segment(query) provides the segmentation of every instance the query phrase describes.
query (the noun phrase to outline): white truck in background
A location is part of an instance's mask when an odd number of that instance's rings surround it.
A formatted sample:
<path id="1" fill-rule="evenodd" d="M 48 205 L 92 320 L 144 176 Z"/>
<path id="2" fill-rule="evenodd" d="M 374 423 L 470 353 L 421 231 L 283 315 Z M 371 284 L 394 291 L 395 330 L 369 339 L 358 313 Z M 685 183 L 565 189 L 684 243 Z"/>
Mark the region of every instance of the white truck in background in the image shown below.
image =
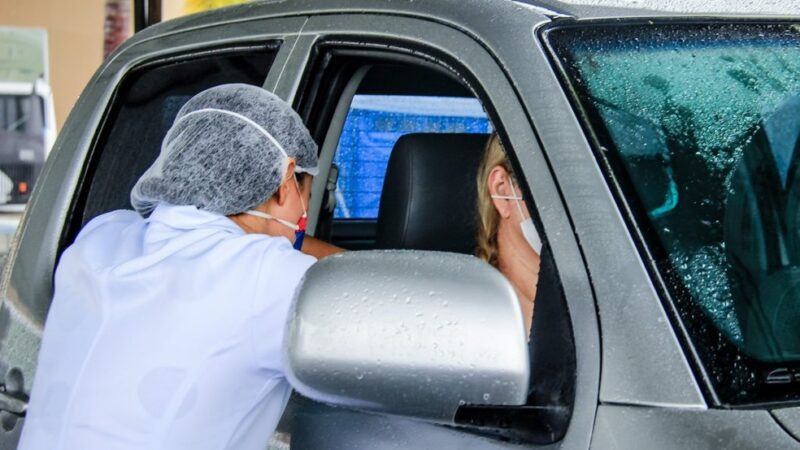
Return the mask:
<path id="1" fill-rule="evenodd" d="M 52 92 L 49 84 L 47 31 L 43 29 L 11 27 L 0 27 L 0 212 L 18 212 L 24 208 L 56 136 L 56 126 Z M 4 224 L 0 220 L 0 229 Z"/>

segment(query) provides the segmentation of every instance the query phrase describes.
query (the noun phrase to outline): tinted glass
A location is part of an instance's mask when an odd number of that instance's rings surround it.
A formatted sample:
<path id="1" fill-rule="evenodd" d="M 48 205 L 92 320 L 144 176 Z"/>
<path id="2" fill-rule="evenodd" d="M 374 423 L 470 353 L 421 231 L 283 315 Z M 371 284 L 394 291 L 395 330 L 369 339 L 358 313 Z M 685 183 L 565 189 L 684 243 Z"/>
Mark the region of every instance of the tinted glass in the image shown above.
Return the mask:
<path id="1" fill-rule="evenodd" d="M 553 31 L 553 42 L 601 145 L 612 152 L 599 152 L 623 187 L 624 200 L 638 212 L 635 218 L 646 234 L 646 243 L 658 266 L 724 402 L 736 403 L 798 399 L 800 377 L 791 376 L 800 360 L 800 143 L 800 33 L 795 25 L 771 25 L 623 26 Z"/>
<path id="2" fill-rule="evenodd" d="M 334 213 L 335 218 L 377 219 L 380 198 L 389 157 L 396 141 L 404 134 L 425 132 L 446 133 L 487 133 L 491 131 L 491 125 L 479 101 L 474 98 L 392 95 L 355 95 L 339 141 L 334 161 L 340 168 L 337 190 L 337 204 Z"/>

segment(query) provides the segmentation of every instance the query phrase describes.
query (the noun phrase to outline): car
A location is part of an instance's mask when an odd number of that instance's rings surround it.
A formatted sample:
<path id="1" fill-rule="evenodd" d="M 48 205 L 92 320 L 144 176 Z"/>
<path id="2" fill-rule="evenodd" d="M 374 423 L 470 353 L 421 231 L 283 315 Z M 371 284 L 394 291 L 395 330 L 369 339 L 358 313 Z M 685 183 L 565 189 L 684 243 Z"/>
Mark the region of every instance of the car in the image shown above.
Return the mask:
<path id="1" fill-rule="evenodd" d="M 800 22 L 796 18 L 677 14 L 643 9 L 569 5 L 552 1 L 462 0 L 429 1 L 299 0 L 257 2 L 178 19 L 147 28 L 122 45 L 97 71 L 65 123 L 34 192 L 4 270 L 0 316 L 0 437 L 3 447 L 13 447 L 21 429 L 58 258 L 85 223 L 100 214 L 128 206 L 131 186 L 158 154 L 160 142 L 180 106 L 192 95 L 214 85 L 234 82 L 261 85 L 294 105 L 320 146 L 320 173 L 314 181 L 308 231 L 354 252 L 322 260 L 311 269 L 296 297 L 285 345 L 287 373 L 296 389 L 270 447 L 295 449 L 730 448 L 795 448 L 800 446 L 800 228 L 800 99 Z M 547 284 L 547 298 L 537 298 L 530 340 L 526 343 L 512 295 L 496 271 L 472 256 L 475 228 L 475 171 L 490 132 L 500 136 L 544 243 L 539 291 Z"/>

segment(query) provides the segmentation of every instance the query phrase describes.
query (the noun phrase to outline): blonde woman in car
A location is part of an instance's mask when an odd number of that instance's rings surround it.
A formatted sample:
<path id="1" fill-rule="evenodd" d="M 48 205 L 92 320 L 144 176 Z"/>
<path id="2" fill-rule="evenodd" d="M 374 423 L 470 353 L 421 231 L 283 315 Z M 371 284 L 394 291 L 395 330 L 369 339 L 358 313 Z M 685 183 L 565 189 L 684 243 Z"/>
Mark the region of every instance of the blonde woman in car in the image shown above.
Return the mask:
<path id="1" fill-rule="evenodd" d="M 484 156 L 478 171 L 477 184 L 478 217 L 477 256 L 484 260 L 499 270 L 513 285 L 517 293 L 524 317 L 526 330 L 530 333 L 539 276 L 542 243 L 523 198 L 519 182 L 515 176 L 496 133 L 489 138 Z"/>

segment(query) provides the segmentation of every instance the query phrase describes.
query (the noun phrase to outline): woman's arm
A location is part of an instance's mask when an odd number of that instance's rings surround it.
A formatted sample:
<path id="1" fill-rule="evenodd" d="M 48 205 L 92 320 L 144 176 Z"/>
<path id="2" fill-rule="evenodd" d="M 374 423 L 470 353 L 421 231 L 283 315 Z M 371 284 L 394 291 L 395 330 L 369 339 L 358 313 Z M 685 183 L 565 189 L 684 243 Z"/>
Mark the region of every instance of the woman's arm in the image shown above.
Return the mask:
<path id="1" fill-rule="evenodd" d="M 304 253 L 313 256 L 318 259 L 321 259 L 327 256 L 345 251 L 347 250 L 310 236 L 306 235 L 303 240 L 302 251 Z"/>

